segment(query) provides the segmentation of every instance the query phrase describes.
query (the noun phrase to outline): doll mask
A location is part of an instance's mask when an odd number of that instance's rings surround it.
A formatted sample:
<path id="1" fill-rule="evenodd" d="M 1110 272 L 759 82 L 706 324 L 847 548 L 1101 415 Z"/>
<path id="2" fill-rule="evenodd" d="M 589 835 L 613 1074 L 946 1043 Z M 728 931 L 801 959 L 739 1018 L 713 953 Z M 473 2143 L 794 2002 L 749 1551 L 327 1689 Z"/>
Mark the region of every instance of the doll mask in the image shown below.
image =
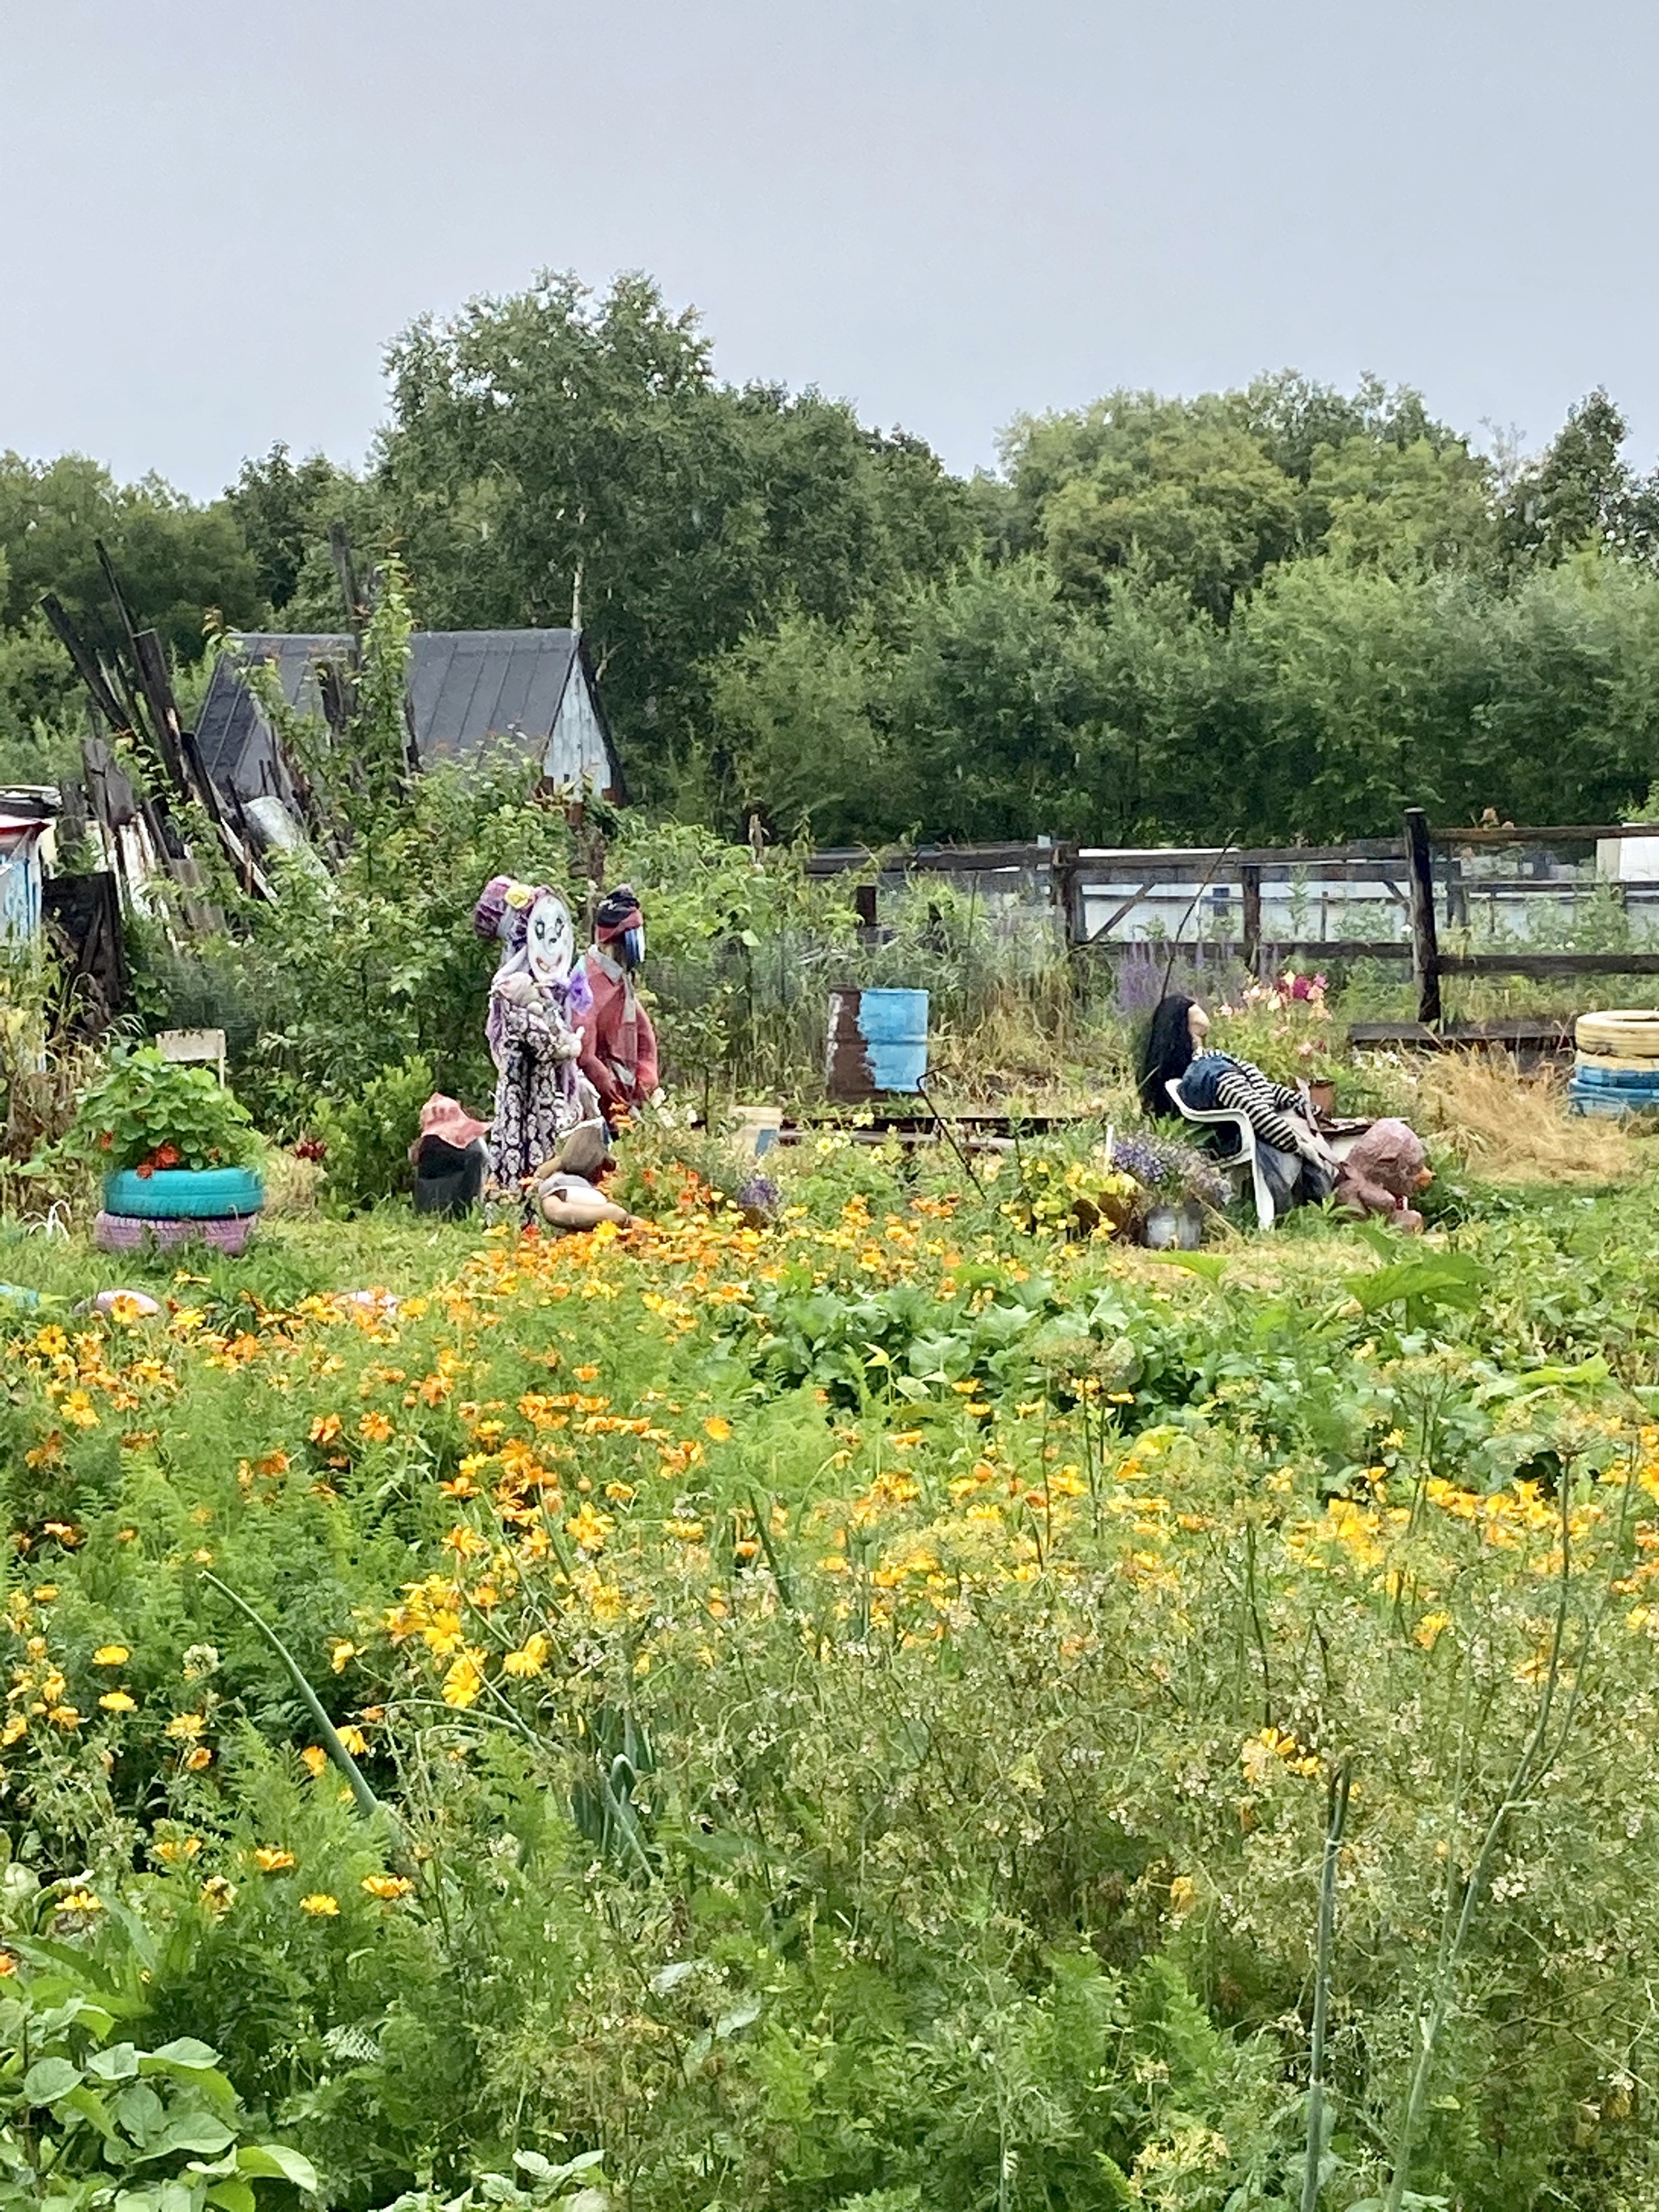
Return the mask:
<path id="1" fill-rule="evenodd" d="M 551 892 L 544 892 L 534 902 L 526 924 L 526 949 L 529 971 L 538 989 L 544 992 L 564 987 L 569 980 L 574 949 L 574 928 L 570 914 L 562 899 Z"/>

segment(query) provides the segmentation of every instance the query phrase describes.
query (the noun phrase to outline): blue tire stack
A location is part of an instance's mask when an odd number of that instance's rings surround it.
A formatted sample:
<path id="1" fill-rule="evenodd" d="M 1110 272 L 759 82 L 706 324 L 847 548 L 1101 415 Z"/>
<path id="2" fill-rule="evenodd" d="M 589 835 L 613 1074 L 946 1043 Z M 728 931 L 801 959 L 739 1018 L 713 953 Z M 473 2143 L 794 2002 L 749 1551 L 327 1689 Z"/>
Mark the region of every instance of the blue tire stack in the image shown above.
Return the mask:
<path id="1" fill-rule="evenodd" d="M 1576 1025 L 1577 1059 L 1569 1089 L 1570 1110 L 1582 1115 L 1619 1119 L 1642 1113 L 1659 1114 L 1659 1011 L 1614 1010 L 1581 1017 Z"/>

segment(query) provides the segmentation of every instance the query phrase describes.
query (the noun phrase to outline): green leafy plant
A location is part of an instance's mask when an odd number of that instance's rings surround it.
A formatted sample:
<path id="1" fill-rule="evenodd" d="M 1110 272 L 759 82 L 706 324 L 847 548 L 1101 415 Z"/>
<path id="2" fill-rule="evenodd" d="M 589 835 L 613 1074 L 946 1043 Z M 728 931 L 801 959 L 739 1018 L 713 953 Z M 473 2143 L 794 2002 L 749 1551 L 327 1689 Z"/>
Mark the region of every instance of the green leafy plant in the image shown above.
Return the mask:
<path id="1" fill-rule="evenodd" d="M 258 2184 L 268 2180 L 314 2191 L 318 2178 L 308 2159 L 283 2145 L 246 2141 L 247 2118 L 215 2050 L 192 2037 L 177 2038 L 153 2051 L 117 2036 L 117 2013 L 76 1988 L 76 1954 L 53 1942 L 33 1943 L 46 1971 L 13 1967 L 0 2007 L 0 2208 L 50 2212 L 256 2212 Z"/>
<path id="2" fill-rule="evenodd" d="M 417 1054 L 364 1081 L 356 1096 L 338 1104 L 320 1102 L 313 1121 L 325 1165 L 324 1193 L 331 1206 L 349 1210 L 408 1189 L 413 1176 L 408 1152 L 418 1132 L 420 1109 L 434 1090 L 433 1068 Z"/>
<path id="3" fill-rule="evenodd" d="M 154 1048 L 147 1048 L 118 1057 L 82 1100 L 65 1146 L 108 1170 L 131 1169 L 142 1175 L 167 1168 L 202 1169 L 247 1164 L 257 1156 L 258 1139 L 247 1112 L 230 1091 L 204 1068 L 170 1062 Z"/>

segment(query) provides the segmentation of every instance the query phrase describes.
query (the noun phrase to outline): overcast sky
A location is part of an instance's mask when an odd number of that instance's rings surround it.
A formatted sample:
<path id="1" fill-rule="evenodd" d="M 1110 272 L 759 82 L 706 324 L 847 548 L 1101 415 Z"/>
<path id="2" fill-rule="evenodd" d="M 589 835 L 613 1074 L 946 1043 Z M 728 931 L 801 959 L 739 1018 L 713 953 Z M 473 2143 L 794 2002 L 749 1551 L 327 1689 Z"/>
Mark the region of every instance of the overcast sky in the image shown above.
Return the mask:
<path id="1" fill-rule="evenodd" d="M 414 315 L 522 285 L 538 266 L 570 267 L 592 283 L 639 267 L 703 313 L 724 376 L 811 383 L 930 439 L 957 468 L 994 462 L 996 429 L 1018 411 L 1072 405 L 1120 384 L 1192 392 L 1285 365 L 1348 386 L 1365 369 L 1422 387 L 1437 412 L 1474 431 L 1483 418 L 1541 444 L 1574 398 L 1602 382 L 1627 411 L 1643 461 L 1659 446 L 1659 183 L 1652 125 L 1659 15 L 1651 0 L 0 0 L 0 444 L 36 457 L 76 447 L 130 477 L 153 467 L 195 495 L 211 495 L 274 440 L 361 460 L 381 412 L 383 343 Z"/>

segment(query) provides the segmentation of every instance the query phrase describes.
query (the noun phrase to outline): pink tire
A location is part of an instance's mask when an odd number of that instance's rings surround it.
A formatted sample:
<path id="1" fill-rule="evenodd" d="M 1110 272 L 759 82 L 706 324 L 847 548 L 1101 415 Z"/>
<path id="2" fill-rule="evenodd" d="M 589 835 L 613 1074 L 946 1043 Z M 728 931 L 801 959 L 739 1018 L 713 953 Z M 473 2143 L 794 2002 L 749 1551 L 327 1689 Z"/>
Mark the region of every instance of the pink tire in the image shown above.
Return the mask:
<path id="1" fill-rule="evenodd" d="M 142 1218 L 100 1212 L 94 1225 L 94 1242 L 100 1249 L 112 1252 L 141 1251 L 150 1247 L 166 1250 L 198 1238 L 229 1256 L 240 1256 L 245 1250 L 255 1226 L 257 1216 L 241 1216 L 197 1218 Z"/>

